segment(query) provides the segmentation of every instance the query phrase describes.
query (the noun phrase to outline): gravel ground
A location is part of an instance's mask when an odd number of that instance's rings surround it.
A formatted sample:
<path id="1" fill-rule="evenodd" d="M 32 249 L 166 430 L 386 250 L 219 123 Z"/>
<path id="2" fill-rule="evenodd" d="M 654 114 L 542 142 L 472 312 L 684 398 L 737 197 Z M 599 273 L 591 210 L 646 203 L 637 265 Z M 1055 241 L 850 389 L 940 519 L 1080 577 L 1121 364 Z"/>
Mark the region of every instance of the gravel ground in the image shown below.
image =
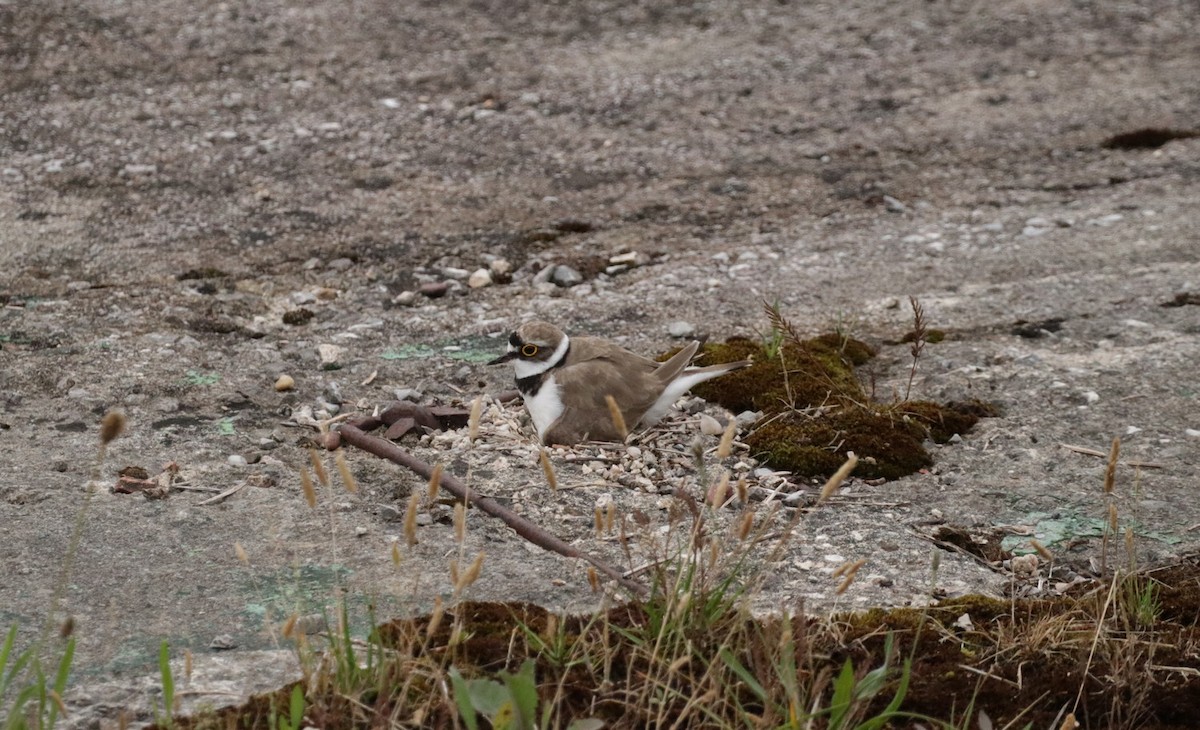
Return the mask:
<path id="1" fill-rule="evenodd" d="M 839 327 L 881 347 L 864 376 L 883 400 L 907 386 L 909 296 L 949 338 L 925 349 L 912 392 L 933 401 L 981 397 L 1004 411 L 934 452 L 933 469 L 892 483 L 851 482 L 828 504 L 809 514 L 788 551 L 767 565 L 761 609 L 799 603 L 814 611 L 921 603 L 939 595 L 1052 592 L 1096 569 L 1105 461 L 1061 444 L 1106 452 L 1114 435 L 1123 440 L 1114 504 L 1136 536 L 1140 564 L 1164 564 L 1198 547 L 1200 456 L 1200 223 L 1195 202 L 1200 192 L 1200 10 L 1189 0 L 1092 4 L 869 2 L 617 3 L 244 3 L 0 2 L 0 440 L 7 455 L 0 463 L 0 619 L 34 630 L 49 607 L 96 455 L 96 425 L 107 408 L 123 407 L 130 425 L 100 469 L 63 606 L 75 618 L 80 645 L 71 717 L 78 726 L 112 723 L 121 707 L 144 713 L 156 686 L 152 661 L 163 638 L 198 657 L 189 702 L 219 704 L 288 676 L 270 627 L 289 612 L 320 613 L 343 589 L 359 617 L 370 601 L 381 617 L 422 609 L 450 591 L 446 562 L 458 552 L 443 507 L 426 512 L 416 546 L 392 560 L 405 498 L 424 481 L 357 451 L 347 455 L 360 491 L 331 490 L 310 510 L 299 490 L 309 418 L 370 410 L 401 397 L 457 404 L 488 396 L 479 440 L 455 430 L 405 443 L 574 544 L 628 569 L 655 558 L 678 528 L 676 491 L 704 492 L 690 450 L 715 407 L 694 401 L 634 447 L 589 446 L 550 452 L 560 490 L 549 492 L 521 406 L 496 402 L 512 373 L 484 366 L 516 324 L 534 317 L 656 354 L 687 337 L 761 336 L 764 298 L 813 335 Z M 471 514 L 465 554 L 486 553 L 484 573 L 467 595 L 584 611 L 596 602 L 583 565 L 534 548 L 495 521 Z M 945 551 L 931 591 L 932 536 L 944 527 L 1023 545 L 1034 532 L 1053 550 L 1059 569 L 988 565 Z M 765 471 L 738 449 L 723 465 L 709 454 L 705 469 L 746 475 L 762 525 L 783 524 L 793 506 L 774 514 L 758 498 L 809 500 L 818 484 Z M 166 499 L 111 492 L 119 468 L 139 465 L 152 477 L 172 462 L 179 468 Z M 634 538 L 629 552 L 593 519 L 610 506 Z M 835 595 L 839 564 L 867 560 L 847 593 Z M 1105 145 L 1115 135 L 1141 130 L 1153 146 Z M 738 520 L 740 506 L 714 516 L 716 533 Z M 246 485 L 217 504 L 201 502 L 236 485 Z"/>

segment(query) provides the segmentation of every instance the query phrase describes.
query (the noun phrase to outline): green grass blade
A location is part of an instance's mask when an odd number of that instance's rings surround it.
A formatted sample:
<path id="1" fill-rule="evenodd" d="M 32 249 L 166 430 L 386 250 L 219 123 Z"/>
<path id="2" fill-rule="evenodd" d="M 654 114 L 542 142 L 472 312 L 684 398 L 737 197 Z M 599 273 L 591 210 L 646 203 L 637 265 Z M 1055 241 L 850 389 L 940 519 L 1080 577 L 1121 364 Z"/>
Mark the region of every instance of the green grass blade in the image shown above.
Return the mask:
<path id="1" fill-rule="evenodd" d="M 13 648 L 17 631 L 17 625 L 14 623 L 7 634 L 3 645 L 0 649 L 0 699 L 4 696 L 11 681 L 12 676 L 6 676 L 4 671 L 7 665 L 9 657 Z"/>
<path id="2" fill-rule="evenodd" d="M 56 694 L 61 698 L 65 691 L 70 672 L 76 645 L 75 638 L 70 638 L 64 649 L 64 654 L 60 660 L 53 687 Z M 57 719 L 59 707 L 57 702 L 51 702 L 49 718 L 47 723 L 47 727 L 53 727 Z"/>
<path id="3" fill-rule="evenodd" d="M 290 726 L 291 730 L 298 730 L 303 727 L 303 721 L 305 709 L 305 697 L 301 684 L 296 684 L 293 689 L 290 700 Z"/>
<path id="4" fill-rule="evenodd" d="M 830 716 L 829 729 L 834 730 L 840 730 L 849 710 L 855 687 L 854 669 L 851 662 L 848 658 L 843 665 L 842 669 L 834 684 L 834 690 L 829 708 Z"/>
<path id="5" fill-rule="evenodd" d="M 170 664 L 170 653 L 168 641 L 163 640 L 160 646 L 159 657 L 158 661 L 162 683 L 164 703 L 163 724 L 168 728 L 173 725 L 174 701 L 174 684 Z"/>
<path id="6" fill-rule="evenodd" d="M 519 670 L 515 675 L 505 672 L 501 672 L 501 677 L 512 699 L 517 715 L 517 726 L 523 730 L 535 730 L 537 719 L 536 709 L 538 701 L 535 673 L 535 662 L 531 659 L 526 659 Z"/>
<path id="7" fill-rule="evenodd" d="M 719 652 L 719 656 L 725 663 L 752 692 L 765 704 L 769 701 L 768 693 L 762 685 L 737 658 L 728 647 L 722 646 Z"/>
<path id="8" fill-rule="evenodd" d="M 467 730 L 478 730 L 478 724 L 477 713 L 471 698 L 466 681 L 457 669 L 452 667 L 449 672 L 453 689 L 454 699 L 460 715 Z"/>

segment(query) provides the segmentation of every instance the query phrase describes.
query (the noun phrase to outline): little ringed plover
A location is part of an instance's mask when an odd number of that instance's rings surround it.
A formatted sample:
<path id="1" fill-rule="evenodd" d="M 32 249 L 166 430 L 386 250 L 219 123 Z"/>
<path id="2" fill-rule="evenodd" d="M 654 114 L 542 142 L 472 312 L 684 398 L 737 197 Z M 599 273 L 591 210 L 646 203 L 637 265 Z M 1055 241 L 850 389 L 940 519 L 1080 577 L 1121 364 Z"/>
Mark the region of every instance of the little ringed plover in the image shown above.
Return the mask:
<path id="1" fill-rule="evenodd" d="M 545 322 L 536 321 L 522 325 L 510 335 L 507 353 L 491 361 L 490 365 L 513 361 L 517 384 L 541 441 L 546 444 L 571 445 L 585 440 L 620 441 L 623 437 L 613 419 L 606 396 L 612 396 L 626 424 L 655 425 L 677 399 L 696 384 L 748 365 L 751 361 L 741 361 L 698 368 L 688 366 L 701 344 L 693 341 L 668 360 L 660 363 L 638 355 L 608 340 L 585 336 L 568 337 L 560 328 Z"/>

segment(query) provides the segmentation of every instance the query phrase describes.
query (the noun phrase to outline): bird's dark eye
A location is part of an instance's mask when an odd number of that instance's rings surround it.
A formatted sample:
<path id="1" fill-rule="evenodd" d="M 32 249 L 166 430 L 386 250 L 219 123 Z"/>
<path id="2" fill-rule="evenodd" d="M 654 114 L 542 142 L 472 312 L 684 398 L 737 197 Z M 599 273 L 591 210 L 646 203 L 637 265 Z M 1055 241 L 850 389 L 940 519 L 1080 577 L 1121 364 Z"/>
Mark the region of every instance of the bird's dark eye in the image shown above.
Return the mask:
<path id="1" fill-rule="evenodd" d="M 526 344 L 521 347 L 520 353 L 525 357 L 533 357 L 537 354 L 539 350 L 538 346 L 531 344 Z"/>

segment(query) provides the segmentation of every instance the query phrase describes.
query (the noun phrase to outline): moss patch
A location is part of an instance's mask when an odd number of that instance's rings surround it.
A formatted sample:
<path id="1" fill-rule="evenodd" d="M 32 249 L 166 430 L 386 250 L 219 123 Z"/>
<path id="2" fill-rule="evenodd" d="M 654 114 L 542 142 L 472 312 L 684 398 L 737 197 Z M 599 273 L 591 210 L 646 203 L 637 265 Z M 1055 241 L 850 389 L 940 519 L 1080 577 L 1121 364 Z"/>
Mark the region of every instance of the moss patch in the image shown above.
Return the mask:
<path id="1" fill-rule="evenodd" d="M 705 345 L 696 364 L 705 365 L 751 359 L 753 365 L 692 388 L 695 394 L 732 411 L 758 410 L 764 413 L 759 426 L 745 439 L 756 457 L 773 467 L 806 476 L 831 475 L 852 451 L 861 459 L 855 473 L 862 477 L 894 479 L 930 466 L 933 460 L 923 444 L 926 438 L 944 444 L 956 434 L 964 434 L 982 417 L 996 415 L 996 407 L 978 400 L 942 405 L 927 401 L 907 401 L 884 404 L 872 402 L 853 371 L 876 355 L 867 343 L 837 334 L 826 334 L 815 338 L 768 348 L 758 341 L 737 337 L 723 343 Z"/>

